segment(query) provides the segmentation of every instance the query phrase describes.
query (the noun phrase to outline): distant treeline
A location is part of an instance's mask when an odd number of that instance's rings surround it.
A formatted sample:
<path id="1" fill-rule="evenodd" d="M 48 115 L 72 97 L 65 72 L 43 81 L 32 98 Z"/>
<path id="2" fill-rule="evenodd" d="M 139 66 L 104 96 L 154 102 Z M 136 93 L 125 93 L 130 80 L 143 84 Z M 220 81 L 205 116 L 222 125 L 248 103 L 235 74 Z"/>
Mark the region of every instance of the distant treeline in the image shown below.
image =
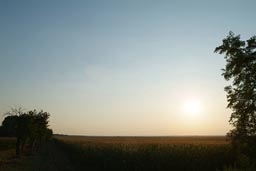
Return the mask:
<path id="1" fill-rule="evenodd" d="M 6 116 L 3 121 L 1 126 L 0 127 L 0 137 L 15 137 L 17 138 L 16 145 L 16 154 L 20 156 L 20 151 L 23 151 L 23 149 L 26 144 L 30 147 L 32 148 L 34 147 L 38 147 L 41 143 L 46 141 L 47 140 L 52 137 L 53 132 L 52 130 L 48 128 L 49 119 L 50 115 L 48 112 L 34 110 L 32 110 L 25 112 L 20 108 L 17 109 L 15 108 L 5 114 Z"/>

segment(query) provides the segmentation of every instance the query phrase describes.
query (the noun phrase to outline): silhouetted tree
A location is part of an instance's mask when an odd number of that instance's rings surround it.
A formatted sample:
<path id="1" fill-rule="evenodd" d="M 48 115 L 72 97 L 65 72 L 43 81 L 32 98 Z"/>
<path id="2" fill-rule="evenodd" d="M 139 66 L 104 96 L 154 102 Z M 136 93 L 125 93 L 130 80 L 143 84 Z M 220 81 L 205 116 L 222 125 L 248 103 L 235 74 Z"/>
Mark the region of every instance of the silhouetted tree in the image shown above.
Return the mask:
<path id="1" fill-rule="evenodd" d="M 27 112 L 22 112 L 24 111 L 19 108 L 15 109 L 15 108 L 5 114 L 9 115 L 4 119 L 3 123 L 2 121 L 1 132 L 6 136 L 14 136 L 17 138 L 16 145 L 16 154 L 19 155 L 25 144 L 28 143 L 33 147 L 33 146 L 36 142 L 39 146 L 43 140 L 44 141 L 45 141 L 49 139 L 52 135 L 52 130 L 48 128 L 49 124 L 48 126 L 49 118 L 50 114 L 41 110 L 41 111 L 37 112 L 36 110 L 32 110 Z"/>
<path id="2" fill-rule="evenodd" d="M 17 116 L 7 116 L 2 123 L 2 126 L 0 128 L 1 132 L 0 130 L 0 136 L 9 137 L 9 136 L 11 137 L 16 135 L 17 120 Z"/>
<path id="3" fill-rule="evenodd" d="M 255 157 L 256 153 L 256 111 L 256 36 L 254 36 L 249 39 L 245 41 L 240 40 L 240 35 L 235 36 L 233 32 L 229 32 L 229 34 L 223 41 L 222 45 L 216 48 L 214 52 L 225 55 L 226 62 L 226 66 L 223 70 L 223 75 L 225 79 L 231 82 L 231 85 L 225 87 L 225 91 L 227 92 L 227 97 L 228 105 L 227 107 L 232 109 L 231 117 L 229 122 L 234 126 L 234 129 L 230 131 L 229 136 L 230 134 L 232 138 L 233 146 L 238 151 L 247 155 L 251 157 Z"/>
<path id="4" fill-rule="evenodd" d="M 29 116 L 32 118 L 32 122 L 31 122 L 33 130 L 32 128 L 30 132 L 29 131 L 30 139 L 30 144 L 32 145 L 37 141 L 38 144 L 41 144 L 41 142 L 46 140 L 46 136 L 47 138 L 49 134 L 48 125 L 49 127 L 48 122 L 50 121 L 48 121 L 50 114 L 41 110 L 42 111 L 37 112 L 36 110 L 32 110 L 28 112 L 28 116 Z"/>

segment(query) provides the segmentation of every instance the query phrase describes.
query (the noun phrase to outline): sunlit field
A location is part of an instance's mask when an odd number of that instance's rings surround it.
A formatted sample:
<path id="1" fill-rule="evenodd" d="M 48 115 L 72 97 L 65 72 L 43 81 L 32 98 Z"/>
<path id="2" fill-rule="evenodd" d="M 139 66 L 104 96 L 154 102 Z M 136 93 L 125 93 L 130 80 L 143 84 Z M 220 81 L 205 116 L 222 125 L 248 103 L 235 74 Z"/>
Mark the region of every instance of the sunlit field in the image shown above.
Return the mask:
<path id="1" fill-rule="evenodd" d="M 55 141 L 59 146 L 70 158 L 77 168 L 77 170 L 87 170 L 85 169 L 94 170 L 177 170 L 181 171 L 186 170 L 194 170 L 201 171 L 199 170 L 215 171 L 218 169 L 222 169 L 228 164 L 232 162 L 232 158 L 229 144 L 225 137 L 218 136 L 214 137 L 203 137 L 199 136 L 181 137 L 94 137 L 72 136 L 55 136 Z"/>

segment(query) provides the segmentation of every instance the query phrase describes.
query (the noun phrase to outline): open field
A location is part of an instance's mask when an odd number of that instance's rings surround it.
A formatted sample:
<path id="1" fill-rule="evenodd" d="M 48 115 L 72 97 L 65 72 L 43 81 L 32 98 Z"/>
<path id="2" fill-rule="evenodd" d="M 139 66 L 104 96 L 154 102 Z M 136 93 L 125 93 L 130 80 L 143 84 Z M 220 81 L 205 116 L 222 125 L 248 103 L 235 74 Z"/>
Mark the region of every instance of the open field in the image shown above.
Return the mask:
<path id="1" fill-rule="evenodd" d="M 39 170 L 100 170 L 148 170 L 146 171 L 155 170 L 175 170 L 179 171 L 190 170 L 201 171 L 199 170 L 216 171 L 216 169 L 222 170 L 224 166 L 229 165 L 232 161 L 232 157 L 229 144 L 224 136 L 190 136 L 184 137 L 180 136 L 172 137 L 124 137 L 68 136 L 54 136 L 54 141 L 51 141 L 42 147 L 39 153 L 31 151 L 20 158 L 15 158 L 15 138 L 0 138 L 0 171 L 26 170 L 28 171 L 36 169 Z"/>
<path id="2" fill-rule="evenodd" d="M 224 167 L 232 163 L 232 158 L 231 149 L 225 137 L 199 137 L 195 136 L 185 137 L 94 137 L 72 136 L 55 136 L 55 142 L 60 149 L 68 156 L 76 168 L 76 170 L 148 170 L 146 171 L 153 170 L 172 170 L 183 171 L 187 170 L 202 171 L 210 171 L 223 170 Z"/>
<path id="3" fill-rule="evenodd" d="M 94 143 L 115 144 L 204 144 L 206 145 L 227 144 L 229 143 L 228 139 L 224 136 L 169 136 L 149 137 L 133 137 L 129 136 L 125 137 L 126 136 L 122 137 L 92 136 L 53 136 L 58 139 L 66 142 L 81 143 Z"/>

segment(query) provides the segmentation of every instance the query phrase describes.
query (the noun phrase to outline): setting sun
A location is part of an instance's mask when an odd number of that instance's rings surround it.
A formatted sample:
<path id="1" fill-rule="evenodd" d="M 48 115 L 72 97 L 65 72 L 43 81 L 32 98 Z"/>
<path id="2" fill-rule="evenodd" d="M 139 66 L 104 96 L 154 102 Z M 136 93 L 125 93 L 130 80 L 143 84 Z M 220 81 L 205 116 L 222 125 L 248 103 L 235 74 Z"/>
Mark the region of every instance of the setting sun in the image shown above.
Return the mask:
<path id="1" fill-rule="evenodd" d="M 184 112 L 186 112 L 186 113 L 194 116 L 200 112 L 201 110 L 201 104 L 199 100 L 195 99 L 187 99 L 189 100 L 185 101 L 183 108 Z"/>

